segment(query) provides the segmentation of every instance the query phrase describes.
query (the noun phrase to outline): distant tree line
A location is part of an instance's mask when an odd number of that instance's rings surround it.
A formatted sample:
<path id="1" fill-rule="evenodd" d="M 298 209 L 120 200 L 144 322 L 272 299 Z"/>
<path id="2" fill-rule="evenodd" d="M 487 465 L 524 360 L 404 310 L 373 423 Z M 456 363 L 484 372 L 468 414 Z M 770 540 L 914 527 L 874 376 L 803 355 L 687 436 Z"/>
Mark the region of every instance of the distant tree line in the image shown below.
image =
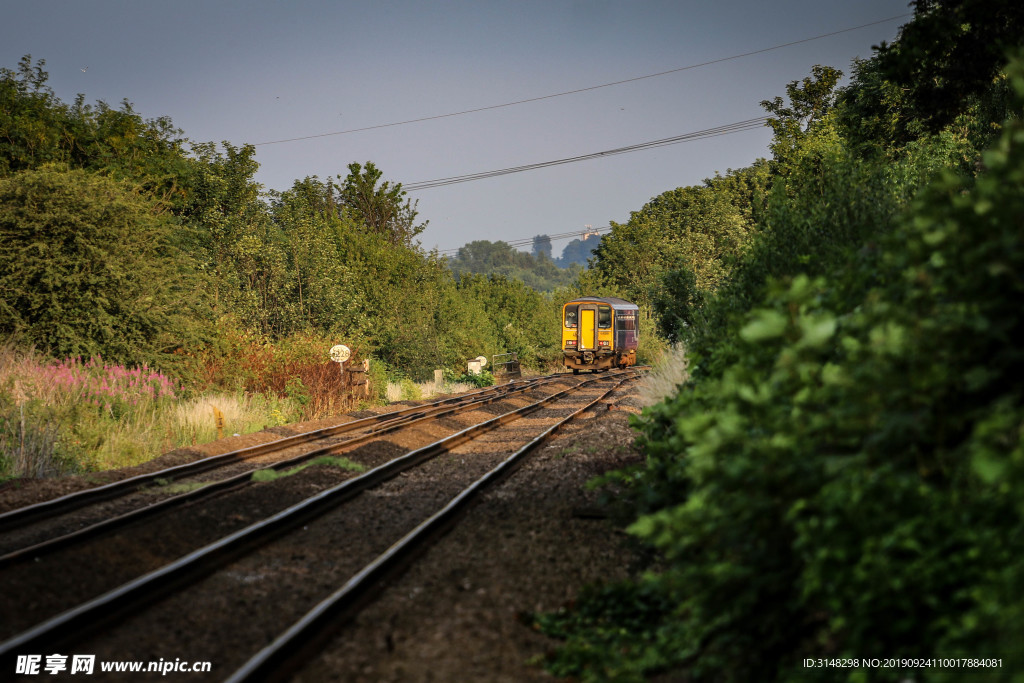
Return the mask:
<path id="1" fill-rule="evenodd" d="M 538 235 L 534 237 L 531 253 L 521 252 L 505 242 L 480 240 L 469 243 L 460 248 L 455 256 L 449 258 L 449 266 L 457 276 L 466 273 L 497 275 L 519 280 L 540 292 L 551 292 L 573 285 L 600 243 L 600 235 L 589 235 L 586 240 L 574 239 L 565 246 L 561 257 L 553 259 L 551 240 L 548 235 Z"/>

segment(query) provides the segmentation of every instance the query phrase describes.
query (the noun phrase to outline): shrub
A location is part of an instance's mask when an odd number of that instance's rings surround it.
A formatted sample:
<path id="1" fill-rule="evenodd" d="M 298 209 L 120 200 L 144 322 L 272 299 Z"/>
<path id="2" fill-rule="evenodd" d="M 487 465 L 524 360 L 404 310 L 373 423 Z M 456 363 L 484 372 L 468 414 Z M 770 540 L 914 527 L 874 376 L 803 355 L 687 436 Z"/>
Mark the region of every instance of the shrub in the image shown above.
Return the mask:
<path id="1" fill-rule="evenodd" d="M 171 360 L 163 355 L 193 337 L 197 309 L 191 305 L 202 292 L 193 262 L 175 246 L 177 226 L 167 215 L 161 215 L 154 203 L 127 185 L 93 173 L 49 165 L 37 170 L 25 170 L 0 181 L 0 333 L 19 333 L 24 341 L 59 357 L 89 357 L 101 354 L 116 362 L 136 365 Z"/>
<path id="2" fill-rule="evenodd" d="M 583 624 L 570 631 L 566 657 L 578 658 L 573 671 L 588 678 L 640 679 L 651 671 L 685 667 L 695 680 L 835 680 L 836 671 L 801 667 L 802 657 L 996 657 L 1003 662 L 992 678 L 1010 681 L 1023 667 L 1024 603 L 1017 588 L 1024 577 L 1024 444 L 1024 394 L 1015 378 L 1024 374 L 1024 355 L 1017 342 L 1024 330 L 1021 217 L 1024 213 L 1024 122 L 1008 121 L 1000 145 L 983 155 L 986 172 L 973 181 L 948 174 L 925 191 L 891 232 L 875 231 L 873 245 L 830 274 L 769 278 L 765 293 L 750 312 L 736 316 L 743 323 L 716 367 L 646 414 L 642 425 L 649 466 L 634 481 L 632 498 L 642 513 L 630 530 L 661 553 L 666 567 L 641 579 L 644 617 L 644 641 L 620 628 L 612 648 L 600 639 L 621 605 L 584 614 Z M 953 669 L 862 669 L 849 672 L 849 680 L 956 679 L 962 673 Z M 1024 105 L 1024 61 L 1011 66 L 1010 77 Z"/>
<path id="3" fill-rule="evenodd" d="M 458 374 L 445 368 L 444 375 L 444 379 L 446 383 L 453 384 L 464 384 L 479 388 L 495 385 L 495 380 L 494 376 L 490 371 L 482 370 L 478 374 L 468 373 Z"/>

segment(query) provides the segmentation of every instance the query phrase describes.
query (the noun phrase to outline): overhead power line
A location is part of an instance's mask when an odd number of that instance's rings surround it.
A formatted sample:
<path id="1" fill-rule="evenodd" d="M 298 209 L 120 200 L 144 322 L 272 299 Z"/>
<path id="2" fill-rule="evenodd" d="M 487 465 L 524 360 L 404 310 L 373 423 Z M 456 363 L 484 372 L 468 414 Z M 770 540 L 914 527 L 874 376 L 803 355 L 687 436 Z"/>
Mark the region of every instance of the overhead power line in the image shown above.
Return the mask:
<path id="1" fill-rule="evenodd" d="M 604 151 L 537 163 L 423 181 L 414 182 L 402 185 L 402 189 L 410 192 L 527 171 L 649 149 L 755 129 L 763 127 L 768 117 L 758 117 L 756 118 L 680 135 L 636 144 Z"/>
<path id="2" fill-rule="evenodd" d="M 264 146 L 361 132 L 459 116 L 556 98 L 668 75 L 756 55 L 814 41 L 910 17 L 910 12 L 884 19 L 811 37 L 756 50 L 654 73 L 577 89 L 455 112 L 338 131 L 253 143 L 254 146 Z"/>

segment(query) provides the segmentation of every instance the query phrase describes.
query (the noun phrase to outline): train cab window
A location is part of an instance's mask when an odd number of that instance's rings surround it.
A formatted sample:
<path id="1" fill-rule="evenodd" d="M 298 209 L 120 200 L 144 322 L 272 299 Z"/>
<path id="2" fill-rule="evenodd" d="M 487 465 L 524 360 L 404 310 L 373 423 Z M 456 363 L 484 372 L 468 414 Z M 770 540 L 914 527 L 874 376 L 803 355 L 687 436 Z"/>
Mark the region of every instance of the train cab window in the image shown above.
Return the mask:
<path id="1" fill-rule="evenodd" d="M 610 329 L 612 326 L 612 311 L 610 306 L 598 306 L 598 329 Z"/>
<path id="2" fill-rule="evenodd" d="M 564 324 L 566 328 L 577 328 L 577 307 L 572 307 L 570 308 L 566 308 L 565 311 Z"/>

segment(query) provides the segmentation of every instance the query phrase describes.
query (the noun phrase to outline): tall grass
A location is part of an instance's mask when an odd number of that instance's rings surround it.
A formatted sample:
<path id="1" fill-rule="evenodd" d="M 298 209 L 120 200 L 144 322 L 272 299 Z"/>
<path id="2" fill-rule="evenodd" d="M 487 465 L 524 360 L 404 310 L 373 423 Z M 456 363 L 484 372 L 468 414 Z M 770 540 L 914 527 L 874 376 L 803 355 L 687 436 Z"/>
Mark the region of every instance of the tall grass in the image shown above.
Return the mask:
<path id="1" fill-rule="evenodd" d="M 638 397 L 643 406 L 654 405 L 678 393 L 679 387 L 689 379 L 688 367 L 689 363 L 684 345 L 678 342 L 664 350 L 654 363 L 652 369 L 642 378 L 638 391 Z"/>
<path id="2" fill-rule="evenodd" d="M 57 449 L 58 427 L 54 422 L 40 417 L 31 410 L 27 411 L 24 404 L 11 401 L 6 395 L 0 394 L 0 479 L 16 474 L 22 476 L 39 477 L 54 473 L 59 473 L 69 468 Z"/>
<path id="3" fill-rule="evenodd" d="M 329 340 L 303 334 L 274 342 L 241 330 L 229 318 L 220 322 L 218 343 L 185 358 L 180 365 L 188 386 L 154 369 L 107 363 L 100 358 L 53 361 L 36 352 L 0 345 L 0 479 L 13 476 L 36 477 L 133 466 L 175 448 L 206 443 L 223 435 L 242 434 L 288 423 L 332 416 L 383 398 L 386 381 L 381 365 L 371 367 L 371 394 L 342 380 L 338 365 L 325 359 Z M 423 397 L 439 391 L 432 385 L 405 387 L 402 398 Z M 218 432 L 215 417 L 218 411 L 223 417 L 223 432 Z M 445 386 L 441 391 L 458 391 L 462 388 Z"/>
<path id="4" fill-rule="evenodd" d="M 219 438 L 215 417 L 217 410 L 223 417 L 223 435 L 243 434 L 261 430 L 269 426 L 281 426 L 296 419 L 300 407 L 293 401 L 279 399 L 271 395 L 236 393 L 209 393 L 176 404 L 168 413 L 167 418 L 172 441 L 179 445 L 191 445 L 209 442 Z"/>
<path id="5" fill-rule="evenodd" d="M 432 382 L 416 383 L 408 379 L 403 379 L 397 382 L 388 382 L 386 392 L 386 401 L 391 402 L 406 400 L 424 400 L 439 395 L 462 393 L 476 388 L 474 385 L 462 382 L 450 382 L 446 381 L 439 384 Z"/>
<path id="6" fill-rule="evenodd" d="M 0 477 L 20 476 L 27 477 L 53 476 L 71 472 L 117 468 L 138 464 L 174 448 L 207 442 L 218 437 L 213 408 L 217 407 L 225 417 L 224 434 L 244 433 L 301 419 L 302 407 L 298 400 L 276 396 L 221 393 L 181 401 L 182 388 L 172 379 L 147 367 L 132 368 L 105 363 L 101 359 L 50 361 L 33 352 L 0 347 Z"/>

